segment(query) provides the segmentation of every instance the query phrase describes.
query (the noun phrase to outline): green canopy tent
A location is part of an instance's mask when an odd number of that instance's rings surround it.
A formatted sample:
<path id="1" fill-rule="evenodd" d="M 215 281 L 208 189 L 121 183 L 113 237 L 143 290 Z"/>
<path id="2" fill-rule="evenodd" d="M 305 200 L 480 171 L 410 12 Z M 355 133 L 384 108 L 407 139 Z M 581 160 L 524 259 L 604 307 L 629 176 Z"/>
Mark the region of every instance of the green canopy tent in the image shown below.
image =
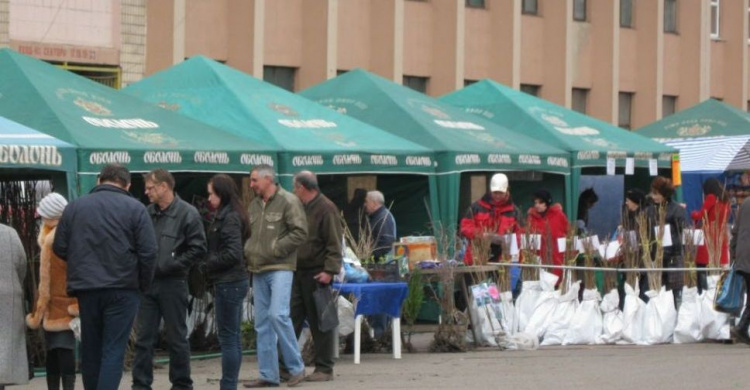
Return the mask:
<path id="1" fill-rule="evenodd" d="M 74 176 L 76 171 L 75 146 L 2 117 L 0 117 L 0 169 L 3 177 L 25 177 L 34 176 L 40 173 L 52 172 L 52 180 L 55 184 L 55 188 L 70 198 L 75 197 L 74 188 Z"/>
<path id="2" fill-rule="evenodd" d="M 627 158 L 633 158 L 634 167 L 646 168 L 638 170 L 641 176 L 648 175 L 649 160 L 655 159 L 660 168 L 670 168 L 672 154 L 677 151 L 673 148 L 599 120 L 503 85 L 491 80 L 483 80 L 444 96 L 440 100 L 463 109 L 521 134 L 537 139 L 543 139 L 548 143 L 569 153 L 572 164 L 570 187 L 566 188 L 566 208 L 573 217 L 577 214 L 577 202 L 572 201 L 578 196 L 579 182 L 582 174 L 602 174 L 606 172 L 607 160 L 612 158 L 623 173 Z"/>
<path id="3" fill-rule="evenodd" d="M 80 192 L 86 191 L 95 185 L 96 175 L 102 166 L 108 163 L 122 163 L 135 172 L 161 168 L 176 172 L 210 172 L 247 173 L 250 167 L 260 162 L 274 163 L 276 156 L 270 148 L 160 108 L 39 60 L 31 58 L 8 49 L 2 49 L 0 56 L 0 115 L 70 143 L 77 147 L 77 155 Z"/>
<path id="4" fill-rule="evenodd" d="M 329 183 L 331 179 L 339 185 L 342 174 L 367 174 L 389 176 L 378 182 L 391 183 L 399 181 L 413 182 L 407 175 L 432 175 L 435 170 L 432 153 L 429 149 L 327 108 L 309 100 L 205 57 L 197 56 L 138 82 L 125 89 L 126 93 L 177 112 L 247 139 L 272 145 L 279 155 L 278 170 L 282 184 L 289 188 L 293 174 L 305 169 L 314 171 L 318 175 L 338 175 L 334 178 L 322 177 L 321 182 Z M 425 221 L 415 221 L 411 225 L 407 224 L 409 218 L 426 219 L 426 212 L 420 213 L 424 208 L 421 196 L 414 196 L 413 205 L 405 210 L 409 214 L 396 215 L 400 232 L 413 232 L 423 228 Z M 419 180 L 429 181 L 423 177 Z"/>
<path id="5" fill-rule="evenodd" d="M 683 187 L 683 199 L 687 204 L 689 210 L 700 209 L 702 202 L 702 183 L 706 178 L 725 176 L 727 171 L 744 171 L 750 169 L 750 116 L 746 112 L 713 99 L 709 99 L 703 102 L 662 119 L 637 130 L 638 134 L 648 137 L 679 150 Z"/>
<path id="6" fill-rule="evenodd" d="M 569 171 L 568 153 L 537 140 L 513 133 L 501 126 L 466 113 L 462 110 L 358 68 L 303 91 L 300 94 L 348 115 L 425 146 L 435 151 L 438 172 L 437 181 L 439 208 L 439 218 L 445 228 L 457 226 L 461 173 L 476 171 L 536 171 L 560 173 L 566 175 Z"/>

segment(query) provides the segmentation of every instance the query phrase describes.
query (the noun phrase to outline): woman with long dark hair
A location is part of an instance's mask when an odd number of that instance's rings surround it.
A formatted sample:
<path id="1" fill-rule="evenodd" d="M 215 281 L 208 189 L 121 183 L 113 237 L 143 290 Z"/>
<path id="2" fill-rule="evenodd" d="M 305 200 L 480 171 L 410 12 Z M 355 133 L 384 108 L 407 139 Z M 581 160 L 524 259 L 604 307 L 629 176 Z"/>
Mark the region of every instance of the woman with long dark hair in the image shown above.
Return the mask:
<path id="1" fill-rule="evenodd" d="M 244 241 L 249 237 L 249 220 L 247 210 L 243 207 L 237 185 L 232 178 L 224 174 L 217 174 L 211 178 L 207 186 L 209 203 L 216 210 L 215 217 L 209 228 L 207 236 L 208 254 L 205 266 L 208 278 L 214 289 L 215 315 L 222 358 L 222 378 L 220 382 L 220 390 L 236 389 L 242 358 L 242 352 L 240 328 L 243 310 L 243 304 L 249 288 L 249 280 L 245 265 L 243 250 Z"/>
<path id="2" fill-rule="evenodd" d="M 675 190 L 671 180 L 658 175 L 651 183 L 651 197 L 654 203 L 646 209 L 650 225 L 650 233 L 653 233 L 654 228 L 660 226 L 660 213 L 664 211 L 664 227 L 669 226 L 671 245 L 663 247 L 663 268 L 683 268 L 682 249 L 682 235 L 685 224 L 686 216 L 685 209 L 672 199 Z M 678 310 L 681 302 L 682 288 L 684 284 L 684 277 L 683 272 L 671 272 L 665 271 L 662 275 L 662 283 L 667 290 L 673 290 L 675 305 Z"/>
<path id="3" fill-rule="evenodd" d="M 728 237 L 727 226 L 730 208 L 728 195 L 720 181 L 715 178 L 708 178 L 703 185 L 704 202 L 701 210 L 694 211 L 691 215 L 697 226 L 702 226 L 704 234 L 704 245 L 698 246 L 695 260 L 696 268 L 706 268 L 710 259 L 717 265 L 726 265 L 728 261 Z M 706 271 L 698 270 L 697 275 L 697 286 L 699 294 L 708 288 Z M 718 257 L 714 260 L 709 257 Z M 710 256 L 709 251 L 713 252 Z"/>

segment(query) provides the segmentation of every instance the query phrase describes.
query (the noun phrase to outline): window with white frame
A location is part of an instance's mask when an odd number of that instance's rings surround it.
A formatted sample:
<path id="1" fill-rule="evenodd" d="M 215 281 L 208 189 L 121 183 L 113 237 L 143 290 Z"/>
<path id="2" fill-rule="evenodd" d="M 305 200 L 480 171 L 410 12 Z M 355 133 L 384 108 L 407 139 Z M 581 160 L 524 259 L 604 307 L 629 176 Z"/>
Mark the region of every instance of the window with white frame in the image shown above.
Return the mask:
<path id="1" fill-rule="evenodd" d="M 711 38 L 717 39 L 720 35 L 720 0 L 710 0 L 711 16 Z"/>

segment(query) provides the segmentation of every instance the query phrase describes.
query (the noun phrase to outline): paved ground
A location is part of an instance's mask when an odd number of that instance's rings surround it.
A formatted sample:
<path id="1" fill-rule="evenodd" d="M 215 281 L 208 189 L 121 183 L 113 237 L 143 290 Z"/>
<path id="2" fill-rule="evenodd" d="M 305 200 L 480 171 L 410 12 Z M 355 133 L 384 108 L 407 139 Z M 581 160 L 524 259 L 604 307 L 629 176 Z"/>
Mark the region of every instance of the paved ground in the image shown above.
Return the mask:
<path id="1" fill-rule="evenodd" d="M 648 389 L 750 389 L 750 348 L 743 344 L 708 343 L 687 345 L 668 345 L 645 347 L 625 346 L 546 347 L 533 351 L 500 351 L 492 349 L 482 349 L 460 354 L 437 354 L 425 352 L 432 335 L 416 335 L 415 343 L 421 352 L 403 354 L 402 360 L 394 360 L 390 354 L 363 354 L 361 365 L 354 365 L 352 355 L 342 355 L 336 365 L 335 381 L 326 383 L 302 383 L 299 388 L 338 389 L 505 389 L 519 390 L 528 389 L 573 390 L 596 389 L 606 390 L 621 389 L 635 390 Z M 221 371 L 219 359 L 193 361 L 193 377 L 196 389 L 217 389 Z M 255 357 L 247 356 L 242 364 L 241 379 L 252 379 L 258 373 Z M 158 369 L 154 389 L 169 389 L 167 369 Z M 33 380 L 26 389 L 46 389 L 43 377 Z M 119 389 L 129 389 L 130 377 L 127 372 Z M 83 388 L 79 378 L 77 389 Z"/>

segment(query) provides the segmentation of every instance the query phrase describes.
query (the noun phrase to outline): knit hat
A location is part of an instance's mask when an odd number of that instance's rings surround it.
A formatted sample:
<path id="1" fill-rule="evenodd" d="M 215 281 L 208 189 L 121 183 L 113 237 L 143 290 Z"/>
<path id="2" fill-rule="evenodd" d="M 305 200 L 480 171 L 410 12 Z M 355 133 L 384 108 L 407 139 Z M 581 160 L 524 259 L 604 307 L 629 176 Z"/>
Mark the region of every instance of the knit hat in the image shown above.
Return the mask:
<path id="1" fill-rule="evenodd" d="M 491 179 L 490 186 L 490 192 L 507 192 L 508 186 L 508 179 L 506 175 L 501 173 L 496 173 L 498 174 L 493 175 Z"/>
<path id="2" fill-rule="evenodd" d="M 539 189 L 533 193 L 533 197 L 534 199 L 538 199 L 544 203 L 548 206 L 552 204 L 552 198 L 551 194 L 547 191 L 543 189 Z"/>
<path id="3" fill-rule="evenodd" d="M 627 199 L 640 206 L 644 206 L 643 205 L 645 201 L 645 193 L 639 189 L 638 188 L 634 188 L 627 191 L 626 196 L 625 194 L 626 199 Z"/>
<path id="4" fill-rule="evenodd" d="M 40 202 L 37 210 L 40 216 L 46 219 L 59 219 L 68 203 L 64 197 L 57 193 L 53 192 L 44 197 Z"/>

